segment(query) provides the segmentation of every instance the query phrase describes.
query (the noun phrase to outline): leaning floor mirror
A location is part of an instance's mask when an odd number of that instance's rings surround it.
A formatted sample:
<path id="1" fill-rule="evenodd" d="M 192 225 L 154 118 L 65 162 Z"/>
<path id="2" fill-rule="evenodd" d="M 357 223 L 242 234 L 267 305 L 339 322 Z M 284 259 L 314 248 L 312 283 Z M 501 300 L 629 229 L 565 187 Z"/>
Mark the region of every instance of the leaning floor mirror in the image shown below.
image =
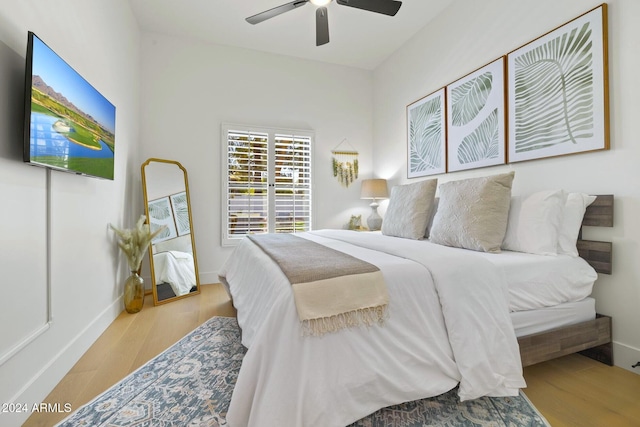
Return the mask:
<path id="1" fill-rule="evenodd" d="M 149 249 L 149 255 L 152 291 L 155 306 L 184 297 L 200 293 L 195 241 L 193 231 L 187 171 L 178 161 L 150 158 L 141 165 L 141 172 L 146 216 L 152 232 L 164 226 L 163 230 L 152 240 Z"/>

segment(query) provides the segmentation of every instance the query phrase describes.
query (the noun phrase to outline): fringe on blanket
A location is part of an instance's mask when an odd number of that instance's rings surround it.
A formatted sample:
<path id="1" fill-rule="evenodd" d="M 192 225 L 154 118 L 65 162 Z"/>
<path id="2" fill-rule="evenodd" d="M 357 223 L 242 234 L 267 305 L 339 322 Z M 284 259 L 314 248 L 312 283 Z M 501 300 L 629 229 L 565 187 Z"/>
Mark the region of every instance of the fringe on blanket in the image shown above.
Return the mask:
<path id="1" fill-rule="evenodd" d="M 339 330 L 356 326 L 371 326 L 377 323 L 382 326 L 388 315 L 387 304 L 384 305 L 356 310 L 327 317 L 315 319 L 302 320 L 302 336 L 321 336 L 325 334 L 339 331 Z"/>

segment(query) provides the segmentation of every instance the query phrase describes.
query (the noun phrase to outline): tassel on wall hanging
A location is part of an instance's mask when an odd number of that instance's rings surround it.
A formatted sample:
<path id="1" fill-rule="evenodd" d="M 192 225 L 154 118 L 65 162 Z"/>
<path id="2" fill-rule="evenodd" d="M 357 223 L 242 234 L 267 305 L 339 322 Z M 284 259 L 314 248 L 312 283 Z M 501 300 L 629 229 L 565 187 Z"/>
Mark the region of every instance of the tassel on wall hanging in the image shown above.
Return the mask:
<path id="1" fill-rule="evenodd" d="M 332 151 L 332 158 L 333 174 L 343 186 L 347 187 L 358 178 L 358 153 L 348 142 L 345 137 Z M 346 142 L 351 149 L 341 149 L 341 146 Z"/>

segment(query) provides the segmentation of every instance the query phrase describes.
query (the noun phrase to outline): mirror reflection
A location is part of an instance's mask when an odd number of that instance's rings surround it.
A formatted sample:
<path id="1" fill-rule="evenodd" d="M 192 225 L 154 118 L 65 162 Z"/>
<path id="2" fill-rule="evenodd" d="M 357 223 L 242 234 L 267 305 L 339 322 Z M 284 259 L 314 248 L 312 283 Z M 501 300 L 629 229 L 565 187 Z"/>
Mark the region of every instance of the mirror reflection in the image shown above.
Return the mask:
<path id="1" fill-rule="evenodd" d="M 152 241 L 149 250 L 152 290 L 155 305 L 164 303 L 200 292 L 195 245 L 192 225 L 187 173 L 186 169 L 177 161 L 152 158 L 141 164 L 142 180 L 146 215 L 152 232 L 165 225 L 165 228 Z"/>

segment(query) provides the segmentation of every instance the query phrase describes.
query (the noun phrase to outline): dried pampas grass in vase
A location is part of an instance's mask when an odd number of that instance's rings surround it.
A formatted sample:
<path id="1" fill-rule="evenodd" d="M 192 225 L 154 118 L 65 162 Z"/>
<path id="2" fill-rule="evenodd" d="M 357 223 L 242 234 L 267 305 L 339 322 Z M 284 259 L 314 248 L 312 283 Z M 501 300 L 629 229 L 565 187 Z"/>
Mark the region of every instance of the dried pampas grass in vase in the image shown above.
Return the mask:
<path id="1" fill-rule="evenodd" d="M 164 225 L 152 233 L 149 226 L 146 222 L 146 215 L 141 215 L 133 229 L 120 229 L 110 224 L 110 228 L 113 229 L 119 238 L 118 245 L 126 257 L 131 274 L 125 282 L 124 293 L 124 300 L 125 310 L 129 313 L 136 313 L 141 310 L 144 302 L 144 282 L 138 273 L 143 258 L 152 240 L 158 233 L 164 229 Z"/>

